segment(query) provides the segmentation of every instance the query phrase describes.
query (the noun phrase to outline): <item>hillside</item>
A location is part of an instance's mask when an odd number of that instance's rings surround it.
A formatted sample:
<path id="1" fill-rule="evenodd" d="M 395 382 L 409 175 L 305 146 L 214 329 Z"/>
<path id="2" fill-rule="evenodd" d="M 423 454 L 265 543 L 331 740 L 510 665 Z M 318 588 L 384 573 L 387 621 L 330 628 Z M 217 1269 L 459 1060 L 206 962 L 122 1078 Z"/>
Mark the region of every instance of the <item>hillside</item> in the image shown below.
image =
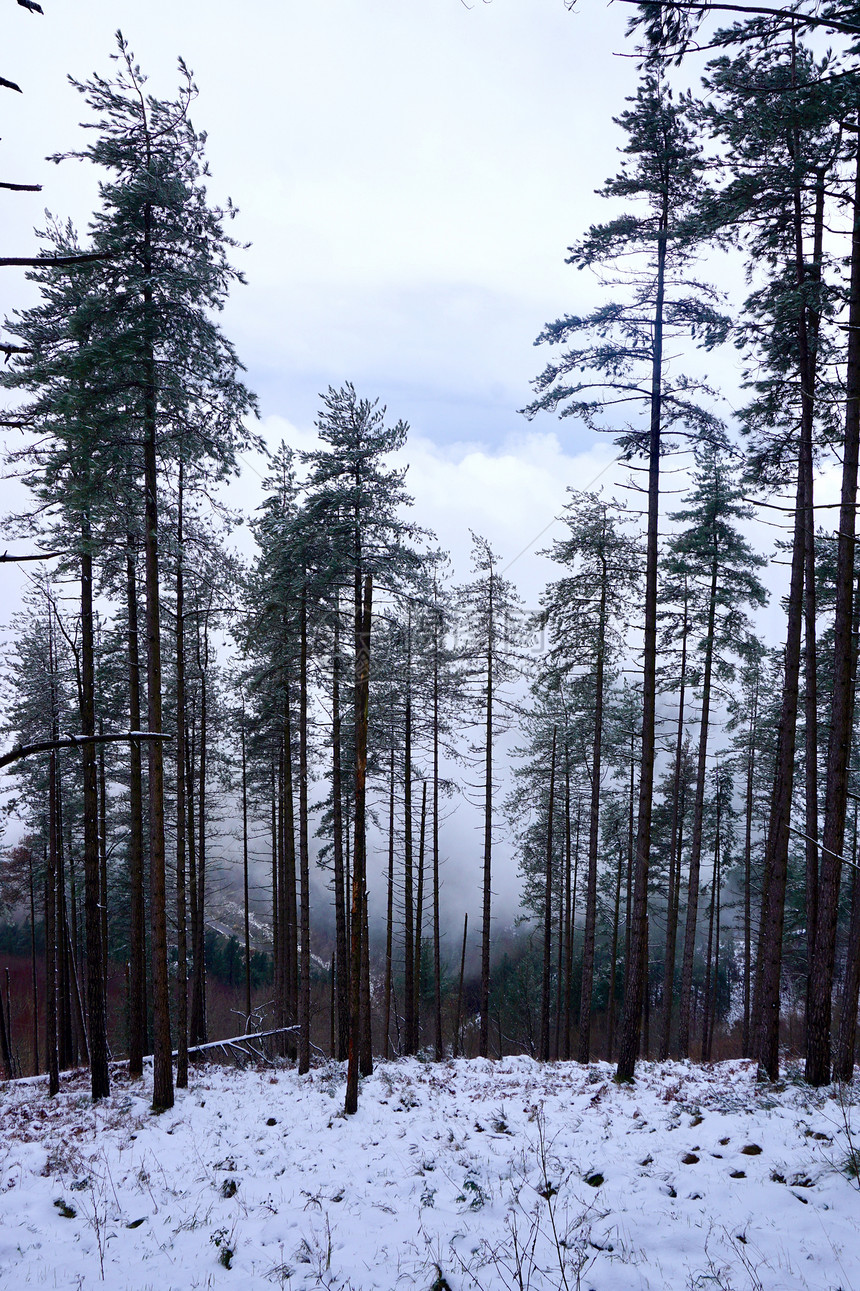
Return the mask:
<path id="1" fill-rule="evenodd" d="M 860 1090 L 852 1086 L 842 1099 L 793 1084 L 757 1086 L 752 1063 L 643 1065 L 634 1087 L 615 1085 L 608 1064 L 543 1066 L 520 1056 L 495 1063 L 478 1060 L 428 1064 L 408 1059 L 381 1065 L 363 1085 L 358 1115 L 342 1117 L 344 1073 L 330 1063 L 299 1079 L 293 1070 L 198 1068 L 170 1114 L 151 1115 L 148 1088 L 131 1087 L 117 1069 L 112 1097 L 95 1107 L 88 1096 L 86 1074 L 67 1079 L 52 1103 L 38 1078 L 0 1086 L 0 1190 L 0 1286 L 94 1287 L 102 1284 L 117 1291 L 191 1291 L 195 1288 L 325 1288 L 330 1291 L 553 1289 L 588 1291 L 695 1291 L 845 1291 L 860 1286 L 857 1161 L 851 1138 Z"/>

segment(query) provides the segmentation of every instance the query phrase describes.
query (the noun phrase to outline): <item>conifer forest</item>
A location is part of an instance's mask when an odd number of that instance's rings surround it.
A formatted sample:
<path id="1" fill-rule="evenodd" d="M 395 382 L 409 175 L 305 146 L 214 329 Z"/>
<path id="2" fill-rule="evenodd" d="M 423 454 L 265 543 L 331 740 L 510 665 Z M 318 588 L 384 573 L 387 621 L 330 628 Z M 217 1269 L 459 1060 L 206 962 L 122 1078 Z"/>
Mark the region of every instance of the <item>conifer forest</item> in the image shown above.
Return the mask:
<path id="1" fill-rule="evenodd" d="M 856 701 L 860 600 L 856 523 L 860 442 L 860 8 L 844 0 L 763 5 L 646 1 L 629 5 L 626 77 L 602 174 L 601 221 L 568 228 L 567 309 L 532 341 L 533 387 L 522 390 L 521 422 L 611 445 L 618 487 L 573 478 L 541 549 L 553 572 L 537 595 L 524 596 L 513 557 L 473 525 L 470 564 L 459 569 L 412 502 L 409 408 L 340 372 L 319 394 L 312 438 L 271 443 L 224 316 L 229 297 L 255 288 L 235 266 L 250 222 L 210 195 L 205 96 L 181 59 L 171 92 L 152 91 L 128 33 L 92 56 L 98 70 L 78 81 L 79 146 L 53 159 L 90 175 L 96 202 L 86 223 L 47 213 L 25 247 L 4 245 L 0 380 L 4 477 L 16 489 L 4 511 L 1 581 L 24 569 L 23 596 L 5 612 L 0 754 L 4 788 L 0 870 L 0 1067 L 6 1080 L 46 1075 L 50 1094 L 83 1066 L 92 1100 L 108 1099 L 120 1068 L 166 1111 L 198 1062 L 242 1050 L 308 1073 L 325 1061 L 343 1064 L 347 1115 L 378 1062 L 405 1056 L 609 1063 L 623 1083 L 649 1061 L 751 1059 L 764 1082 L 794 1062 L 811 1088 L 853 1080 L 860 999 L 860 733 Z M 35 22 L 51 42 L 51 5 L 4 0 L 3 23 Z M 262 503 L 243 514 L 239 484 L 249 455 L 263 462 Z M 20 202 L 28 176 L 1 174 L 0 202 Z M 17 99 L 16 67 L 2 66 L 1 94 Z"/>

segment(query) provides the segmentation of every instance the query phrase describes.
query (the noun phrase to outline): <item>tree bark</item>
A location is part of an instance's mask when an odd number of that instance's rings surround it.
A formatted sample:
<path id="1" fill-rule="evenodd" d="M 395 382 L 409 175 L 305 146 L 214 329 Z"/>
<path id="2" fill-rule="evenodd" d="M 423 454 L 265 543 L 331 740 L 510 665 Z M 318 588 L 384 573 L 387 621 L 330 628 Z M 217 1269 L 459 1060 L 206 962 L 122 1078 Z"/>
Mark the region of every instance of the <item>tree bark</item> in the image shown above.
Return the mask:
<path id="1" fill-rule="evenodd" d="M 101 886 L 97 765 L 95 746 L 87 742 L 81 749 L 83 780 L 85 906 L 91 1093 L 94 1100 L 107 1097 L 110 1091 L 106 1020 L 103 930 L 100 906 Z M 81 728 L 85 737 L 95 735 L 95 653 L 94 646 L 92 537 L 88 517 L 84 516 L 81 522 Z"/>
<path id="2" fill-rule="evenodd" d="M 855 651 L 853 638 L 854 608 L 853 601 L 858 464 L 860 444 L 860 139 L 858 135 L 855 183 L 846 383 L 845 428 L 842 449 L 843 470 L 838 532 L 833 657 L 833 680 L 823 830 L 813 962 L 809 982 L 806 1047 L 806 1081 L 814 1086 L 830 1083 L 832 995 L 840 882 L 847 802 L 847 773 L 854 714 Z"/>
<path id="3" fill-rule="evenodd" d="M 705 795 L 716 606 L 719 570 L 719 558 L 715 534 L 712 539 L 714 545 L 709 593 L 707 631 L 703 677 L 699 738 L 688 883 L 688 895 L 683 955 L 678 1037 L 678 1051 L 681 1058 L 689 1057 L 691 1027 L 690 1004 L 698 914 L 699 889 Z"/>
<path id="4" fill-rule="evenodd" d="M 359 1054 L 361 1019 L 361 994 L 360 990 L 362 933 L 365 885 L 367 736 L 368 716 L 372 595 L 372 577 L 367 575 L 364 582 L 362 612 L 358 619 L 356 641 L 355 730 L 355 846 L 353 860 L 351 918 L 351 962 L 348 1060 L 345 1114 L 355 1114 L 358 1106 Z"/>
<path id="5" fill-rule="evenodd" d="M 553 729 L 546 839 L 542 985 L 541 1000 L 541 1060 L 548 1063 L 550 1057 L 550 990 L 552 938 L 553 856 L 553 811 L 555 791 L 556 754 L 557 740 L 557 725 Z"/>
<path id="6" fill-rule="evenodd" d="M 638 1051 L 646 961 L 648 886 L 651 838 L 651 822 L 655 750 L 656 663 L 659 482 L 662 404 L 663 326 L 667 240 L 668 199 L 664 198 L 659 227 L 657 250 L 658 255 L 653 322 L 653 349 L 650 406 L 648 496 L 643 663 L 642 747 L 631 935 L 631 952 L 625 975 L 625 993 L 617 1072 L 618 1080 L 632 1080 Z"/>

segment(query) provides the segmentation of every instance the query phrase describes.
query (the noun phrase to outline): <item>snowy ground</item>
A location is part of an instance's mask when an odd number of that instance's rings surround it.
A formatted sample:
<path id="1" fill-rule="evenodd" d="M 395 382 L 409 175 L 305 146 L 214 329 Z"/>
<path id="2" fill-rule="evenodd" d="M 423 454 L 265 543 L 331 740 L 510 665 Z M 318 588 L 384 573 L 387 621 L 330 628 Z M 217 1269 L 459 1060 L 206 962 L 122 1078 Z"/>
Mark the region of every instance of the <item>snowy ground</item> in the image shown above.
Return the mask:
<path id="1" fill-rule="evenodd" d="M 0 1287 L 113 1288 L 117 1291 L 281 1288 L 466 1290 L 670 1291 L 705 1288 L 717 1291 L 860 1291 L 860 1189 L 848 1166 L 860 1156 L 860 1090 L 814 1093 L 790 1081 L 778 1087 L 757 1087 L 750 1063 L 643 1065 L 633 1087 L 616 1087 L 606 1064 L 541 1066 L 521 1056 L 503 1062 L 385 1063 L 362 1086 L 359 1113 L 343 1117 L 344 1071 L 331 1064 L 299 1079 L 292 1070 L 195 1069 L 173 1112 L 154 1118 L 141 1088 L 129 1086 L 118 1073 L 112 1097 L 94 1108 L 82 1076 L 71 1077 L 53 1102 L 38 1080 L 0 1086 Z"/>

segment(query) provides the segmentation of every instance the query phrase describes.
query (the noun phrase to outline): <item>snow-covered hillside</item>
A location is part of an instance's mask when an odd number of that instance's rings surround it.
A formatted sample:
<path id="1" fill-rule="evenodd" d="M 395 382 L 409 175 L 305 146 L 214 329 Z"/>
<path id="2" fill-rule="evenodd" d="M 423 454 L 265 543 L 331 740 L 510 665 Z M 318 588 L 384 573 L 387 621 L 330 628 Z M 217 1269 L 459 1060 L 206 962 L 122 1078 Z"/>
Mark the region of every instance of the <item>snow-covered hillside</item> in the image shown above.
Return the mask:
<path id="1" fill-rule="evenodd" d="M 789 1081 L 778 1088 L 757 1086 L 751 1063 L 643 1065 L 634 1087 L 617 1087 L 606 1064 L 542 1066 L 521 1056 L 494 1063 L 479 1060 L 427 1065 L 413 1060 L 381 1064 L 362 1087 L 359 1114 L 342 1116 L 344 1072 L 331 1064 L 300 1078 L 291 1070 L 196 1069 L 171 1114 L 151 1116 L 143 1088 L 130 1086 L 117 1069 L 112 1098 L 94 1108 L 82 1077 L 67 1078 L 59 1098 L 50 1102 L 39 1079 L 0 1087 L 0 1286 L 191 1291 L 195 1288 L 326 1288 L 330 1291 L 502 1289 L 569 1291 L 748 1291 L 856 1291 L 860 1286 L 860 1204 L 854 1147 L 860 1152 L 860 1090 L 815 1093 Z"/>

